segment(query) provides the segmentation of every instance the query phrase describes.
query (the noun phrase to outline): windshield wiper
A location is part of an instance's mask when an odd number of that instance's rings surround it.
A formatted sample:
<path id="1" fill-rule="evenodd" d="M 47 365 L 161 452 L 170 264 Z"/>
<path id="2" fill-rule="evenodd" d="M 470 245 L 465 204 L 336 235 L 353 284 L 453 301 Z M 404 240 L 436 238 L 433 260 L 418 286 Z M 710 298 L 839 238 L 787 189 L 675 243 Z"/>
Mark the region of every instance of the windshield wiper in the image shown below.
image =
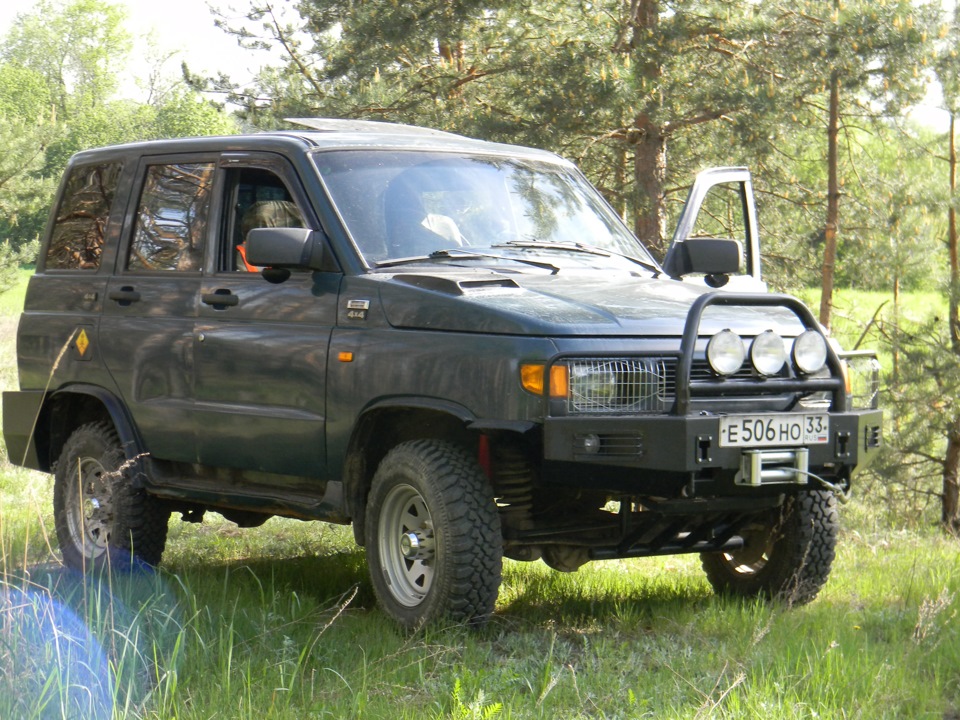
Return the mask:
<path id="1" fill-rule="evenodd" d="M 460 254 L 454 255 L 452 250 L 438 250 L 425 255 L 403 257 L 377 262 L 374 267 L 379 268 L 390 267 L 421 262 L 426 262 L 435 260 L 454 259 L 469 259 L 472 257 L 483 257 L 479 255 L 469 254 Z"/>
<path id="2" fill-rule="evenodd" d="M 580 252 L 605 257 L 619 257 L 639 265 L 653 273 L 657 278 L 663 271 L 652 263 L 633 256 L 580 242 L 573 243 L 551 242 L 541 242 L 530 240 L 510 240 L 491 247 L 516 247 L 536 249 L 553 249 Z"/>
<path id="3" fill-rule="evenodd" d="M 559 268 L 551 263 L 509 256 L 495 254 L 479 253 L 470 250 L 455 248 L 434 251 L 427 255 L 393 259 L 376 263 L 374 267 L 383 268 L 429 261 L 454 259 L 459 260 L 488 259 L 505 260 L 532 266 L 547 270 L 554 275 L 559 273 Z"/>

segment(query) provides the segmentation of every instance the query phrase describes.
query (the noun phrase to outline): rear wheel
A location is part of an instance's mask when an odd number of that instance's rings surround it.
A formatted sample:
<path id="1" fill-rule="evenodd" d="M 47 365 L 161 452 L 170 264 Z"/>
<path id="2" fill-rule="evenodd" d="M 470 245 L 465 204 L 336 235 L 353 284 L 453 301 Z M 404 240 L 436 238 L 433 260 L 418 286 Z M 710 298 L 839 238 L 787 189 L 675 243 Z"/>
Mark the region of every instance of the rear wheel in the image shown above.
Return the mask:
<path id="1" fill-rule="evenodd" d="M 807 491 L 788 498 L 782 507 L 758 519 L 743 529 L 744 548 L 728 553 L 701 554 L 702 567 L 716 592 L 747 597 L 764 597 L 780 599 L 792 604 L 802 604 L 812 601 L 826 582 L 834 559 L 838 527 L 836 501 L 832 491 Z"/>
<path id="2" fill-rule="evenodd" d="M 389 615 L 408 628 L 443 619 L 480 624 L 492 614 L 501 581 L 502 543 L 499 520 L 491 489 L 477 462 L 460 448 L 441 441 L 423 440 L 400 444 L 384 457 L 375 475 L 368 500 L 366 520 L 366 547 L 372 583 L 380 604 Z"/>
<path id="3" fill-rule="evenodd" d="M 109 423 L 90 423 L 76 429 L 64 445 L 55 471 L 54 500 L 55 527 L 64 562 L 71 567 L 84 570 L 105 566 L 128 568 L 138 560 L 154 566 L 159 563 L 165 544 L 169 514 L 157 499 L 132 486 L 126 458 L 115 430 Z"/>

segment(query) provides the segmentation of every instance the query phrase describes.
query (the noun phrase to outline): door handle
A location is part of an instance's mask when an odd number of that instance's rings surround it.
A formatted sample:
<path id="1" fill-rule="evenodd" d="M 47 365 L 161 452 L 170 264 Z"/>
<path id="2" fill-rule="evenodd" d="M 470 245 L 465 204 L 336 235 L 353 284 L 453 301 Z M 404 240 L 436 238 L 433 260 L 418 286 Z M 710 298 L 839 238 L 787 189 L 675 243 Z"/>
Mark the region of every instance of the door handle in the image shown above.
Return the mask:
<path id="1" fill-rule="evenodd" d="M 131 303 L 139 301 L 142 295 L 131 286 L 124 286 L 117 290 L 113 290 L 108 293 L 109 299 L 116 301 L 122 306 L 129 306 Z"/>
<path id="2" fill-rule="evenodd" d="M 211 293 L 205 293 L 200 296 L 203 303 L 212 306 L 216 309 L 222 309 L 229 306 L 235 306 L 239 304 L 239 297 L 231 292 L 229 289 L 219 289 Z"/>

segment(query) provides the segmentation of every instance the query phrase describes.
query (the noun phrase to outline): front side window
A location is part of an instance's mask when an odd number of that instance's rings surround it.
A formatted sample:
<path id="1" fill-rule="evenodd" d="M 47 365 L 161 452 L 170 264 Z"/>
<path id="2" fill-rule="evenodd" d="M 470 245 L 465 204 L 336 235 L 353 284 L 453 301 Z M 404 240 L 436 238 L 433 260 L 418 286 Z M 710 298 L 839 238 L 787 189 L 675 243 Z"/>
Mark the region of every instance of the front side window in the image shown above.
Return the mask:
<path id="1" fill-rule="evenodd" d="M 705 196 L 696 219 L 696 223 L 687 237 L 691 238 L 718 238 L 735 240 L 745 244 L 747 239 L 744 191 L 741 182 L 730 182 L 713 185 Z"/>
<path id="2" fill-rule="evenodd" d="M 207 232 L 212 187 L 216 165 L 212 162 L 149 165 L 137 213 L 136 224 L 128 261 L 128 268 L 137 271 L 200 271 L 202 264 L 204 243 Z"/>
<path id="3" fill-rule="evenodd" d="M 60 204 L 57 209 L 46 261 L 46 269 L 69 270 L 75 269 L 96 270 L 100 265 L 107 224 L 122 167 L 121 163 L 106 163 L 97 165 L 77 167 L 71 170 Z"/>
<path id="4" fill-rule="evenodd" d="M 227 206 L 233 209 L 224 219 L 223 236 L 220 270 L 248 272 L 258 272 L 259 268 L 246 261 L 246 239 L 250 230 L 258 228 L 302 228 L 306 226 L 303 215 L 287 186 L 279 176 L 267 169 L 255 168 L 242 168 L 228 171 L 226 189 L 229 194 Z"/>

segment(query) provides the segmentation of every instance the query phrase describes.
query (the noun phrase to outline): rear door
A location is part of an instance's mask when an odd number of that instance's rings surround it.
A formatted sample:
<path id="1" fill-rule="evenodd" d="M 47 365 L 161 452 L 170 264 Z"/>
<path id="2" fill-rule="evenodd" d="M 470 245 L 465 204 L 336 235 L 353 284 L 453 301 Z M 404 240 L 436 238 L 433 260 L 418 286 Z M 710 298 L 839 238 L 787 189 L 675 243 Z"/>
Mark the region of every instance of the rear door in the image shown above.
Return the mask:
<path id="1" fill-rule="evenodd" d="M 194 330 L 203 262 L 209 235 L 212 191 L 217 165 L 217 154 L 189 154 L 141 158 L 137 176 L 139 188 L 134 190 L 124 224 L 124 237 L 115 275 L 109 281 L 103 307 L 100 350 L 143 437 L 147 450 L 158 459 L 197 462 L 193 410 Z"/>
<path id="2" fill-rule="evenodd" d="M 294 271 L 286 282 L 270 283 L 257 269 L 244 264 L 243 245 L 247 232 L 256 227 L 320 227 L 294 170 L 283 157 L 270 153 L 225 154 L 221 159 L 217 183 L 217 218 L 216 241 L 208 252 L 206 273 L 200 282 L 198 316 L 194 330 L 196 345 L 195 399 L 199 460 L 205 465 L 320 478 L 325 470 L 326 381 L 329 339 L 335 320 L 340 273 Z"/>

